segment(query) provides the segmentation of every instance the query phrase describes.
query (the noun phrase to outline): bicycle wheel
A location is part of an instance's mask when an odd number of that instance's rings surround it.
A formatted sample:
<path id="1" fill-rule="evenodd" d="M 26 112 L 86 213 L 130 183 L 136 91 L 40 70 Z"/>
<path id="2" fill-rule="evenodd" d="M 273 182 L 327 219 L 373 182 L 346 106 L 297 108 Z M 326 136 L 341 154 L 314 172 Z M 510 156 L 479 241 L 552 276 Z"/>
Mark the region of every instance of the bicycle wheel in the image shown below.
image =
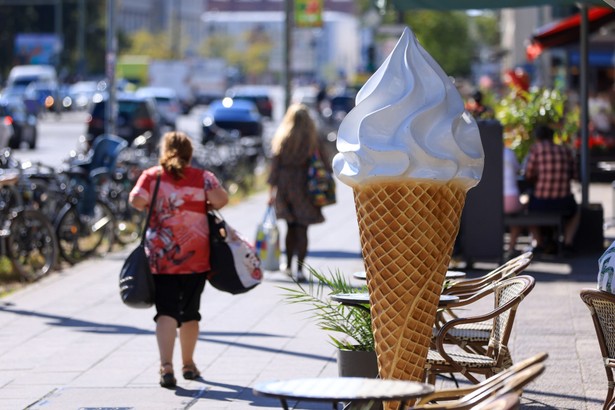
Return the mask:
<path id="1" fill-rule="evenodd" d="M 115 228 L 115 239 L 122 245 L 126 245 L 133 242 L 139 238 L 141 226 L 143 223 L 144 216 L 142 212 L 137 211 L 136 209 L 132 209 L 127 205 L 124 210 L 119 210 Z"/>
<path id="2" fill-rule="evenodd" d="M 112 185 L 106 196 L 106 201 L 112 209 L 116 220 L 115 227 L 115 238 L 119 244 L 126 245 L 133 242 L 139 238 L 141 226 L 144 218 L 144 213 L 137 210 L 131 206 L 128 201 L 130 187 L 125 181 L 121 181 Z"/>
<path id="3" fill-rule="evenodd" d="M 58 257 L 58 244 L 53 227 L 46 216 L 38 210 L 26 209 L 18 212 L 10 221 L 7 242 L 7 252 L 15 270 L 27 281 L 35 281 L 49 273 L 54 267 Z"/>
<path id="4" fill-rule="evenodd" d="M 107 205 L 97 200 L 92 215 L 86 215 L 80 214 L 76 205 L 70 205 L 64 209 L 56 224 L 56 233 L 58 240 L 60 253 L 65 260 L 72 264 L 74 264 L 95 253 L 104 254 L 110 250 L 114 241 L 114 233 L 115 219 L 111 210 Z"/>

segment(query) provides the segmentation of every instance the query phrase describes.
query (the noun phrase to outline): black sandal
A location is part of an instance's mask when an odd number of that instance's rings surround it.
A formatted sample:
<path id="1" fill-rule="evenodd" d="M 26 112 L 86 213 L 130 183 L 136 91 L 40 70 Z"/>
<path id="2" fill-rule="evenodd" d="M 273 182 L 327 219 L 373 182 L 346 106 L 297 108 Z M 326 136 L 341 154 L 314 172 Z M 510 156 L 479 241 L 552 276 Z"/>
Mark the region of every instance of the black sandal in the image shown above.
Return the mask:
<path id="1" fill-rule="evenodd" d="M 194 380 L 200 377 L 200 373 L 196 366 L 193 364 L 189 365 L 184 365 L 182 369 L 183 374 L 183 378 L 187 380 Z"/>
<path id="2" fill-rule="evenodd" d="M 159 382 L 161 387 L 167 388 L 171 388 L 176 387 L 177 381 L 174 375 L 173 368 L 171 363 L 163 363 L 160 369 L 160 380 Z M 169 371 L 166 369 L 168 368 L 172 369 Z"/>

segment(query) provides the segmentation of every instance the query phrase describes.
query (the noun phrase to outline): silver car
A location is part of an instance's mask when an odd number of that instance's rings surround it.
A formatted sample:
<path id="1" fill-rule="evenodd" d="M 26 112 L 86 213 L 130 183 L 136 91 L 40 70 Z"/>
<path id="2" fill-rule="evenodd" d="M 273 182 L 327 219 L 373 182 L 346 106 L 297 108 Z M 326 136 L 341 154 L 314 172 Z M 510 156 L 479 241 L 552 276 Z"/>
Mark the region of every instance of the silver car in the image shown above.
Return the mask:
<path id="1" fill-rule="evenodd" d="M 134 93 L 138 96 L 153 98 L 155 100 L 157 108 L 163 124 L 168 126 L 173 129 L 177 129 L 177 120 L 181 113 L 181 103 L 174 89 L 163 87 L 141 87 Z"/>

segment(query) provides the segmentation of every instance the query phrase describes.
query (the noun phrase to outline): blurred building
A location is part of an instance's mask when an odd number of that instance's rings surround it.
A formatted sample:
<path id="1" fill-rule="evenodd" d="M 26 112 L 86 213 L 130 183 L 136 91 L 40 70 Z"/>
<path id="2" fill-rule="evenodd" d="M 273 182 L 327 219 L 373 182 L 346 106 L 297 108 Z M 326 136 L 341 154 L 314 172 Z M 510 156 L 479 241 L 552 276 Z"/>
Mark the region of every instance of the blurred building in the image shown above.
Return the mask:
<path id="1" fill-rule="evenodd" d="M 283 70 L 285 5 L 283 0 L 123 0 L 118 3 L 118 14 L 117 21 L 118 29 L 126 33 L 133 33 L 139 30 L 146 30 L 153 33 L 168 32 L 172 37 L 172 42 L 178 46 L 173 49 L 180 50 L 179 45 L 188 42 L 187 55 L 176 57 L 184 58 L 196 55 L 200 44 L 210 36 L 221 35 L 229 35 L 237 39 L 239 49 L 245 46 L 241 43 L 255 33 L 268 36 L 273 46 L 269 68 L 270 79 Z M 293 47 L 291 67 L 295 78 L 318 79 L 345 77 L 352 77 L 361 63 L 361 43 L 359 23 L 355 13 L 356 7 L 353 0 L 323 0 L 322 26 L 311 28 L 295 28 L 292 35 Z"/>
<path id="2" fill-rule="evenodd" d="M 506 9 L 501 10 L 502 48 L 507 51 L 502 60 L 503 71 L 518 67 L 524 68 L 530 75 L 533 85 L 578 89 L 580 69 L 580 27 L 579 8 L 572 6 L 547 6 L 530 8 Z M 589 59 L 588 84 L 590 91 L 596 91 L 614 88 L 615 82 L 615 11 L 605 5 L 605 7 L 592 7 L 588 9 L 589 25 L 589 42 L 588 55 Z"/>
<path id="3" fill-rule="evenodd" d="M 323 15 L 323 26 L 319 28 L 297 28 L 293 30 L 292 41 L 291 66 L 294 78 L 299 80 L 303 79 L 307 82 L 339 76 L 353 77 L 360 63 L 360 48 L 358 20 L 350 14 L 326 10 Z M 206 36 L 227 35 L 241 41 L 251 38 L 252 32 L 267 36 L 271 41 L 273 47 L 268 71 L 273 74 L 282 72 L 284 53 L 284 12 L 280 11 L 256 12 L 209 11 L 203 14 Z"/>
<path id="4" fill-rule="evenodd" d="M 292 35 L 293 48 L 291 56 L 291 67 L 295 79 L 315 80 L 330 79 L 334 77 L 353 77 L 361 62 L 361 49 L 359 31 L 359 23 L 356 17 L 356 7 L 353 0 L 323 0 L 322 27 L 294 28 Z M 214 36 L 220 34 L 228 35 L 240 40 L 251 37 L 251 33 L 260 33 L 266 35 L 273 43 L 269 71 L 274 74 L 283 71 L 284 41 L 285 3 L 281 0 L 208 0 L 202 17 L 205 27 L 205 36 Z"/>
<path id="5" fill-rule="evenodd" d="M 179 44 L 185 41 L 188 45 L 188 52 L 196 50 L 203 38 L 201 15 L 204 10 L 204 0 L 123 0 L 118 2 L 117 19 L 118 30 L 128 33 L 133 33 L 140 30 L 146 30 L 153 33 L 168 32 L 172 37 L 172 44 L 177 45 L 174 49 L 179 50 Z"/>

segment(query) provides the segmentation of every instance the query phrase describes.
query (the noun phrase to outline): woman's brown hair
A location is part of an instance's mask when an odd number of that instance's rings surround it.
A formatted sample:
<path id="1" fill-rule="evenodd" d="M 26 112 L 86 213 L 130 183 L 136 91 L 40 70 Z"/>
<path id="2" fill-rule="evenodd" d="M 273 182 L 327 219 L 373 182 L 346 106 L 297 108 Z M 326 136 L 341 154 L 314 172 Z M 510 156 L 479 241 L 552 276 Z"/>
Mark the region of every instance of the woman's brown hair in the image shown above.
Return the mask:
<path id="1" fill-rule="evenodd" d="M 177 131 L 172 131 L 164 134 L 161 147 L 160 158 L 160 164 L 166 172 L 173 176 L 174 179 L 180 179 L 184 176 L 183 172 L 186 166 L 190 164 L 192 158 L 193 148 L 190 138 L 185 133 Z"/>
<path id="2" fill-rule="evenodd" d="M 318 136 L 315 124 L 310 114 L 308 107 L 302 104 L 293 104 L 290 105 L 272 139 L 272 151 L 274 155 L 279 155 L 283 150 L 286 155 L 295 155 L 305 147 L 305 141 L 308 141 L 309 155 L 316 150 L 318 143 Z"/>

